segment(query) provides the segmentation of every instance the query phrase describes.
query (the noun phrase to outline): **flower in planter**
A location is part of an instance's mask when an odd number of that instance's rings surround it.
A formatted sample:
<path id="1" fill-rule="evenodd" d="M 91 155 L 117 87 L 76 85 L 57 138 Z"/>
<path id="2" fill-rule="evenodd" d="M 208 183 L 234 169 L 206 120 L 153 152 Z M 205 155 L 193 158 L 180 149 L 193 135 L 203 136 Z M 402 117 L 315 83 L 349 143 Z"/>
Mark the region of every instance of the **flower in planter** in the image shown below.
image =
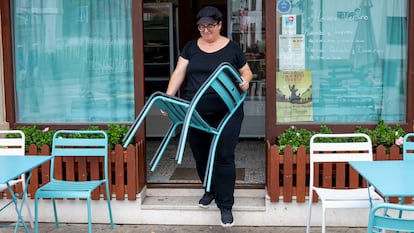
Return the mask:
<path id="1" fill-rule="evenodd" d="M 403 137 L 400 137 L 395 140 L 395 144 L 399 146 L 403 145 L 404 141 L 403 142 Z"/>

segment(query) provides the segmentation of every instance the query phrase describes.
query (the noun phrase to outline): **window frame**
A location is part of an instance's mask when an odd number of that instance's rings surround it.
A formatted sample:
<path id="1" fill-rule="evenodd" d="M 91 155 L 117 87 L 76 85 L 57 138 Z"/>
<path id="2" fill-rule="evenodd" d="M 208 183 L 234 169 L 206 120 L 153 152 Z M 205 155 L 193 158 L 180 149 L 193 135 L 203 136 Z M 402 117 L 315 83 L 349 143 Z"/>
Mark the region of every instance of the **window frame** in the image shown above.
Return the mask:
<path id="1" fill-rule="evenodd" d="M 348 124 L 338 123 L 283 123 L 277 123 L 276 120 L 277 115 L 276 108 L 276 98 L 274 98 L 276 91 L 276 75 L 279 63 L 277 59 L 278 47 L 276 40 L 271 38 L 277 38 L 278 34 L 279 25 L 277 25 L 275 12 L 277 8 L 277 1 L 271 0 L 265 0 L 265 24 L 266 28 L 276 28 L 276 30 L 266 30 L 266 88 L 267 92 L 266 99 L 266 127 L 265 138 L 272 144 L 276 143 L 278 134 L 279 135 L 288 128 L 293 125 L 310 130 L 318 131 L 321 124 L 327 125 L 333 132 L 353 132 L 356 126 L 361 126 L 372 129 L 376 127 L 376 123 L 369 124 L 353 123 Z M 406 122 L 398 124 L 407 132 L 413 131 L 414 117 L 414 34 L 414 4 L 412 1 L 408 1 L 408 34 L 407 55 L 407 103 Z"/>

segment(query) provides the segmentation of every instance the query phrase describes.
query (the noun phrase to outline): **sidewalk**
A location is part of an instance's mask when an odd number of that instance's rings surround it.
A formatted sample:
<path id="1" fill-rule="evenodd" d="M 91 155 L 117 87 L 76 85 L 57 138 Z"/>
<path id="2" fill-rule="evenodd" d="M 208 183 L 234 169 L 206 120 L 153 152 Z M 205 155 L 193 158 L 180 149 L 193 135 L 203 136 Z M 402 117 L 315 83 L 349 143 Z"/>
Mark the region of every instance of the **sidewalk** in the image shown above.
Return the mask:
<path id="1" fill-rule="evenodd" d="M 235 226 L 230 228 L 223 228 L 220 226 L 204 226 L 160 225 L 115 225 L 114 230 L 111 230 L 110 226 L 106 224 L 93 224 L 92 228 L 93 232 L 104 233 L 303 233 L 306 231 L 306 227 L 256 227 Z M 39 233 L 83 233 L 87 232 L 87 224 L 60 224 L 60 227 L 57 231 L 53 223 L 39 223 Z M 367 228 L 328 227 L 327 229 L 327 233 L 365 233 Z M 0 233 L 12 233 L 15 228 L 0 228 Z M 312 233 L 320 233 L 321 229 L 318 227 L 313 227 L 311 230 Z M 24 232 L 24 229 L 20 228 L 19 232 Z"/>

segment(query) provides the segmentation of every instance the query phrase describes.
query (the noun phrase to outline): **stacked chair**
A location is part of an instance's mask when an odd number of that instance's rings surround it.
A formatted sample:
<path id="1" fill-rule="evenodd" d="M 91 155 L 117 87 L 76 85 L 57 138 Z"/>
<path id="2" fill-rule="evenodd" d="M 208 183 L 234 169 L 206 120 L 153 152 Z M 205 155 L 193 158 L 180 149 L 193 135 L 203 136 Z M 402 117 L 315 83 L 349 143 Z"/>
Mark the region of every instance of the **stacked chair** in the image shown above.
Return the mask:
<path id="1" fill-rule="evenodd" d="M 242 80 L 237 71 L 228 63 L 221 63 L 210 76 L 198 91 L 191 102 L 177 97 L 168 95 L 162 92 L 154 92 L 150 97 L 135 120 L 130 129 L 123 139 L 123 146 L 127 147 L 138 129 L 153 106 L 156 105 L 162 110 L 168 113 L 168 117 L 171 121 L 171 126 L 163 139 L 150 163 L 151 167 L 151 171 L 154 171 L 170 141 L 180 126 L 181 132 L 176 154 L 176 161 L 181 164 L 187 137 L 189 126 L 212 134 L 213 137 L 209 153 L 209 158 L 204 181 L 204 186 L 208 192 L 210 189 L 216 149 L 220 136 L 227 123 L 239 106 L 241 106 L 247 95 L 245 91 L 241 91 L 238 85 Z M 217 128 L 211 125 L 203 119 L 197 111 L 197 106 L 200 100 L 205 93 L 213 89 L 221 98 L 228 108 L 228 112 L 223 118 Z"/>

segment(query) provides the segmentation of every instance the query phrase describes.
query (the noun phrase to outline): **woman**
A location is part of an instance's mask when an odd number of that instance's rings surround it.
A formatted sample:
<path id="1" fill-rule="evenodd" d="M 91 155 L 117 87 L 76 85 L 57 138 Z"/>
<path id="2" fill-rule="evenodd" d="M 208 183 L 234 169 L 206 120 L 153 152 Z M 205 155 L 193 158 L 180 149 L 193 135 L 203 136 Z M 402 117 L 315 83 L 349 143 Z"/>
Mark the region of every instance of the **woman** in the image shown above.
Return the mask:
<path id="1" fill-rule="evenodd" d="M 183 98 L 187 100 L 191 101 L 197 91 L 215 69 L 223 62 L 228 62 L 237 68 L 243 80 L 239 85 L 241 90 L 247 90 L 252 77 L 252 73 L 247 62 L 243 52 L 237 44 L 220 34 L 222 28 L 223 17 L 220 11 L 214 7 L 208 6 L 201 9 L 198 13 L 196 19 L 197 25 L 200 32 L 200 38 L 187 42 L 180 55 L 175 69 L 171 76 L 166 93 L 170 95 L 175 95 L 181 86 L 183 86 Z M 244 114 L 242 105 L 232 117 L 223 131 L 217 147 L 216 158 L 214 165 L 211 192 L 205 192 L 199 203 L 199 207 L 207 207 L 214 199 L 221 212 L 221 223 L 223 227 L 229 227 L 233 225 L 234 221 L 232 213 L 232 207 L 234 203 L 234 189 L 236 176 L 235 159 L 234 153 L 237 143 Z M 202 183 L 204 178 L 212 135 L 190 127 L 188 134 L 189 144 L 196 162 L 197 171 Z M 204 119 L 212 124 L 218 124 L 228 109 L 216 93 L 213 92 L 204 94 L 199 103 L 197 109 Z M 167 115 L 167 113 L 162 111 L 163 115 Z"/>

